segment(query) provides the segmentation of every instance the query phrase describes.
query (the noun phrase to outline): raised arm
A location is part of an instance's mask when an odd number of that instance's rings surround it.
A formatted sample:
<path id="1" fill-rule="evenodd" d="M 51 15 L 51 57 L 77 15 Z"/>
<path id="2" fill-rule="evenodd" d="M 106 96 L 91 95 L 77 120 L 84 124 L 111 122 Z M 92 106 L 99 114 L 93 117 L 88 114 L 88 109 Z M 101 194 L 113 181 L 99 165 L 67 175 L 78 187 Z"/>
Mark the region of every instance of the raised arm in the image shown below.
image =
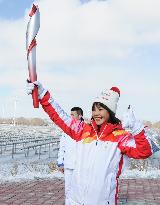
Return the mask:
<path id="1" fill-rule="evenodd" d="M 74 119 L 63 110 L 55 100 L 55 99 L 52 98 L 49 92 L 45 89 L 43 87 L 40 82 L 35 81 L 37 82 L 32 83 L 28 83 L 27 88 L 27 93 L 31 95 L 33 88 L 34 90 L 34 86 L 38 86 L 38 94 L 40 102 L 44 110 L 49 116 L 52 121 L 59 127 L 68 135 L 75 140 L 78 141 L 80 137 L 80 133 L 82 132 L 83 128 L 83 123 L 78 120 Z"/>
<path id="2" fill-rule="evenodd" d="M 126 155 L 131 158 L 138 159 L 145 159 L 151 156 L 152 154 L 152 147 L 149 140 L 147 138 L 143 129 L 140 133 L 134 136 L 133 136 L 129 134 L 125 137 L 121 139 L 118 145 L 118 146 L 122 153 Z"/>
<path id="3" fill-rule="evenodd" d="M 136 120 L 135 116 L 133 112 L 132 108 L 129 108 L 125 114 L 122 121 L 122 125 L 125 130 L 128 131 L 128 134 L 122 138 L 120 140 L 118 146 L 122 153 L 127 155 L 128 157 L 138 159 L 143 159 L 147 158 L 152 155 L 152 145 L 150 140 L 147 136 L 145 132 L 143 124 L 140 121 Z"/>

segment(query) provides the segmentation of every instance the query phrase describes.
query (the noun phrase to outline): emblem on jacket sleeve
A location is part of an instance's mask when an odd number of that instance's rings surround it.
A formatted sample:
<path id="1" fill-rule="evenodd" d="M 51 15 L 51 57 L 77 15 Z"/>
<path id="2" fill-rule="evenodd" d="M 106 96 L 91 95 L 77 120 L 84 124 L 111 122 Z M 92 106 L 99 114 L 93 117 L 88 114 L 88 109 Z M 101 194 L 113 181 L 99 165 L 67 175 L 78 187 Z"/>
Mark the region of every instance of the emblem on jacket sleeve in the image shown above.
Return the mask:
<path id="1" fill-rule="evenodd" d="M 128 134 L 128 132 L 124 130 L 115 130 L 117 131 L 113 131 L 113 135 L 116 136 L 124 135 Z"/>

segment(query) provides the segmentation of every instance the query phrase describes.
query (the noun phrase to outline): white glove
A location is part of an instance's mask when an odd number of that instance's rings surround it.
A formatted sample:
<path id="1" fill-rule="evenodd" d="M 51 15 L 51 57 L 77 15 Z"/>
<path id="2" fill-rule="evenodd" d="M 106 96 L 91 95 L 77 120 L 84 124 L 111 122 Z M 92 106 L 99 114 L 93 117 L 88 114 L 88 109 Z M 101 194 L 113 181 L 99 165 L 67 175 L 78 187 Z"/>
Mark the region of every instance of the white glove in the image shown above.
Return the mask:
<path id="1" fill-rule="evenodd" d="M 35 86 L 39 87 L 38 88 L 38 99 L 42 99 L 46 93 L 47 91 L 47 90 L 43 88 L 42 84 L 38 81 L 36 81 L 32 83 L 31 83 L 27 81 L 27 87 L 26 85 L 27 89 L 27 94 L 29 94 L 27 95 L 32 94 L 33 91 Z"/>
<path id="2" fill-rule="evenodd" d="M 138 120 L 136 120 L 132 107 L 128 108 L 127 112 L 123 115 L 122 124 L 123 129 L 124 129 L 132 134 L 133 136 L 139 134 L 144 128 L 144 127 L 143 123 Z"/>

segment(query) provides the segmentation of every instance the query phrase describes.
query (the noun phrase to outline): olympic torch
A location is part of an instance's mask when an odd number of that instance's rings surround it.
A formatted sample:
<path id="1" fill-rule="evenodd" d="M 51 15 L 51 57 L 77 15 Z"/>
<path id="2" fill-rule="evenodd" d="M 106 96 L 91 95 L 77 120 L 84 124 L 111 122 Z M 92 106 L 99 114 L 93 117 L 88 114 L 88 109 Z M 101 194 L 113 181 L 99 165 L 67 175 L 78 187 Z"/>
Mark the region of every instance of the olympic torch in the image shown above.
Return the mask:
<path id="1" fill-rule="evenodd" d="M 36 45 L 37 45 L 36 41 L 36 37 L 40 27 L 40 14 L 38 6 L 36 6 L 33 4 L 32 8 L 29 14 L 30 18 L 30 19 L 27 26 L 26 37 L 26 44 L 27 56 L 28 64 L 29 78 L 30 82 L 32 82 L 37 81 L 36 64 Z M 38 93 L 38 89 L 39 88 L 35 87 L 32 94 L 33 102 L 34 109 L 39 107 Z"/>

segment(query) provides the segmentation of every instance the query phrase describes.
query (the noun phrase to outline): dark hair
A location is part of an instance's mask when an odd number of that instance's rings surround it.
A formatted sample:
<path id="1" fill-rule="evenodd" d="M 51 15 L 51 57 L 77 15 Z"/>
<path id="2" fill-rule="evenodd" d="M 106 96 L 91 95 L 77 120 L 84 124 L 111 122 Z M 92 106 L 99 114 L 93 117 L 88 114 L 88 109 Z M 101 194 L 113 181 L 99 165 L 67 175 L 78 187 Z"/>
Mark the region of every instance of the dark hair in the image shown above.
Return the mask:
<path id="1" fill-rule="evenodd" d="M 109 114 L 109 118 L 108 123 L 115 124 L 121 124 L 121 121 L 117 118 L 115 117 L 115 113 L 108 108 L 107 106 L 102 103 L 98 102 L 94 102 L 92 106 L 92 111 L 96 110 L 95 109 L 95 107 L 99 107 L 97 108 L 101 107 L 107 110 Z"/>
<path id="2" fill-rule="evenodd" d="M 83 117 L 83 110 L 79 107 L 74 107 L 70 110 L 72 111 L 76 111 L 78 115 L 82 115 Z"/>

